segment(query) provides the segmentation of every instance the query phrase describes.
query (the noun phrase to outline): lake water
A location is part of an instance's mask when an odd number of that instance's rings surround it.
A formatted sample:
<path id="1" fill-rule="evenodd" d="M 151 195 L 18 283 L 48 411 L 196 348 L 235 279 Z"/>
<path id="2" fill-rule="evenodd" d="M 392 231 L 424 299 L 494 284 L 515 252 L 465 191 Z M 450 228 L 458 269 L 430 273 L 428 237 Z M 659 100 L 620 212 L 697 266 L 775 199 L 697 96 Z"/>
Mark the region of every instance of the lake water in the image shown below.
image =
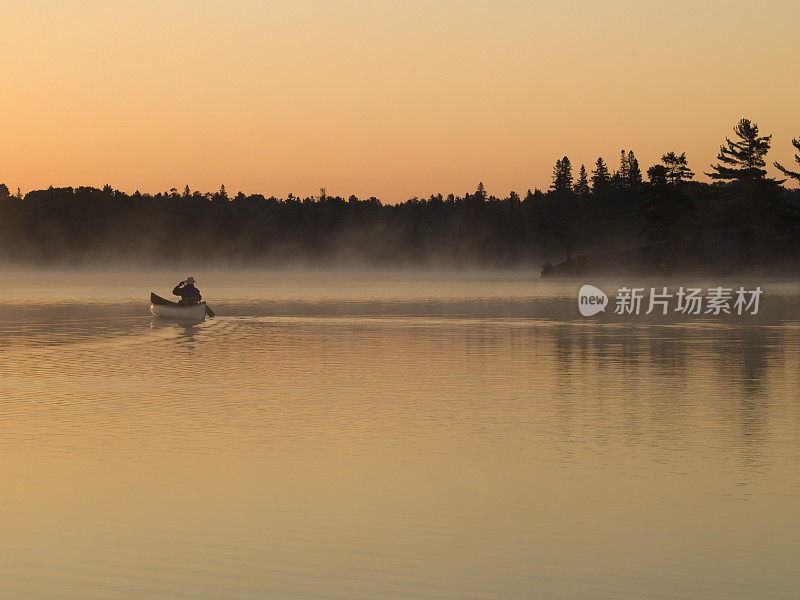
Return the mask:
<path id="1" fill-rule="evenodd" d="M 194 273 L 218 318 L 191 326 L 150 318 L 147 300 L 150 289 L 166 297 L 180 274 L 4 273 L 0 299 L 0 597 L 12 599 L 510 599 L 796 599 L 800 585 L 800 284 L 763 280 L 760 315 L 736 317 L 580 317 L 576 307 L 577 281 L 541 282 L 521 274 L 369 275 Z"/>

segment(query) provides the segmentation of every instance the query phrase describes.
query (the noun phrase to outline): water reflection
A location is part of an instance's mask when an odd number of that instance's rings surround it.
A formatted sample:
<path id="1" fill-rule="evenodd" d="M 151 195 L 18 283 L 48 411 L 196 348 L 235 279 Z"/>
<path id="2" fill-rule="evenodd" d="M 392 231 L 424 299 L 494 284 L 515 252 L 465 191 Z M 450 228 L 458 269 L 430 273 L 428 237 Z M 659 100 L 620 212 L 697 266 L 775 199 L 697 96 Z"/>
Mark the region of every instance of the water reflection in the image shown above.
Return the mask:
<path id="1" fill-rule="evenodd" d="M 770 414 L 777 397 L 789 402 L 796 400 L 795 394 L 783 394 L 797 384 L 798 356 L 786 354 L 787 330 L 775 326 L 733 327 L 728 325 L 691 327 L 682 324 L 669 326 L 589 326 L 572 324 L 555 326 L 550 329 L 557 372 L 558 389 L 563 405 L 561 411 L 563 423 L 573 422 L 575 412 L 585 413 L 589 396 L 597 403 L 596 421 L 606 421 L 617 405 L 627 424 L 622 430 L 627 436 L 642 431 L 643 419 L 651 419 L 656 429 L 673 434 L 673 441 L 679 441 L 682 429 L 689 427 L 712 427 L 736 434 L 739 440 L 730 446 L 741 458 L 740 466 L 747 471 L 764 465 L 763 449 L 768 440 L 768 423 L 776 416 Z M 658 444 L 667 440 L 659 435 L 637 437 Z"/>
<path id="2" fill-rule="evenodd" d="M 317 290 L 315 298 L 216 303 L 217 319 L 192 324 L 152 319 L 139 304 L 19 307 L 0 317 L 0 474 L 8 484 L 1 491 L 0 581 L 18 597 L 157 597 L 503 598 L 750 598 L 767 589 L 771 598 L 792 598 L 797 589 L 800 432 L 800 328 L 786 307 L 756 323 L 586 320 L 573 317 L 574 307 L 547 295 L 531 309 L 531 294 L 447 300 L 422 287 L 410 303 L 385 298 L 340 305 Z"/>
<path id="3" fill-rule="evenodd" d="M 151 320 L 150 327 L 152 331 L 173 338 L 178 347 L 188 350 L 193 350 L 196 339 L 206 321 L 205 317 L 197 319 L 172 319 L 155 317 Z"/>

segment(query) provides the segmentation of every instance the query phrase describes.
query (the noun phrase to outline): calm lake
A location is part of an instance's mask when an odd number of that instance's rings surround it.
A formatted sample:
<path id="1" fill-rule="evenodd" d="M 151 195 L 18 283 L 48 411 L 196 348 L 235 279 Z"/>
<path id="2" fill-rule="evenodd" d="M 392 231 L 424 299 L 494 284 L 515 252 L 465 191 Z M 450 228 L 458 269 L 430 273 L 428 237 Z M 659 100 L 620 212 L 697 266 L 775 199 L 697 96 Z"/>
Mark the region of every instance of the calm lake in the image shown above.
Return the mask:
<path id="1" fill-rule="evenodd" d="M 703 280 L 701 286 L 759 284 L 764 290 L 758 315 L 728 316 L 579 316 L 576 293 L 583 281 L 539 281 L 524 274 L 456 274 L 192 273 L 218 318 L 185 325 L 149 316 L 149 291 L 166 296 L 184 273 L 3 273 L 0 293 L 0 597 L 12 599 L 521 599 L 797 599 L 800 584 L 800 285 L 782 281 Z M 638 281 L 591 281 L 610 293 Z M 655 281 L 654 286 L 699 282 Z"/>

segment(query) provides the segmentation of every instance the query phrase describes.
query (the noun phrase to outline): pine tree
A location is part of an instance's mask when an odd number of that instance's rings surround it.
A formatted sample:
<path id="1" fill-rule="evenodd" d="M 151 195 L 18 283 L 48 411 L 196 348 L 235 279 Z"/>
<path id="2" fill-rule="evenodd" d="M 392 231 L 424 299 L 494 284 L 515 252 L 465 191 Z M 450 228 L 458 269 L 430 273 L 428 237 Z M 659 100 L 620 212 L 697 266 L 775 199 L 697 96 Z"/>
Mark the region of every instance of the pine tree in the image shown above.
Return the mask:
<path id="1" fill-rule="evenodd" d="M 678 156 L 675 152 L 670 152 L 662 156 L 662 160 L 667 170 L 666 177 L 673 185 L 680 181 L 691 180 L 695 174 L 688 166 L 685 152 Z"/>
<path id="2" fill-rule="evenodd" d="M 187 197 L 191 196 L 191 191 L 188 185 L 186 185 L 184 190 L 183 193 L 183 197 L 185 198 L 189 198 Z"/>
<path id="3" fill-rule="evenodd" d="M 485 187 L 482 181 L 478 184 L 475 195 L 482 201 L 485 201 L 487 197 L 487 193 L 485 189 Z"/>
<path id="4" fill-rule="evenodd" d="M 609 189 L 611 180 L 609 170 L 602 157 L 599 157 L 596 162 L 595 168 L 592 172 L 592 191 L 596 194 L 605 192 Z"/>
<path id="5" fill-rule="evenodd" d="M 627 176 L 628 172 L 627 157 L 625 150 L 620 150 L 620 168 L 612 173 L 610 180 L 611 188 L 617 190 L 623 189 L 627 187 Z"/>
<path id="6" fill-rule="evenodd" d="M 630 150 L 627 155 L 627 182 L 629 186 L 634 187 L 639 186 L 642 182 L 642 174 L 639 165 L 638 160 L 635 156 L 634 152 Z"/>
<path id="7" fill-rule="evenodd" d="M 619 178 L 622 182 L 627 183 L 629 174 L 629 165 L 626 153 L 624 149 L 620 151 L 620 163 Z"/>
<path id="8" fill-rule="evenodd" d="M 800 182 L 800 172 L 796 172 L 785 168 L 780 164 L 776 161 L 774 163 L 775 167 L 779 169 L 783 173 L 788 176 Z M 792 140 L 792 145 L 798 150 L 800 150 L 800 138 L 796 138 Z M 796 154 L 794 157 L 796 162 L 800 165 L 800 155 Z"/>
<path id="9" fill-rule="evenodd" d="M 551 189 L 556 192 L 568 192 L 572 191 L 573 185 L 573 179 L 571 162 L 567 156 L 564 156 L 563 159 L 557 160 L 553 172 L 553 182 L 551 186 Z"/>
<path id="10" fill-rule="evenodd" d="M 738 140 L 734 141 L 726 137 L 726 144 L 721 146 L 717 159 L 721 162 L 716 165 L 711 165 L 714 172 L 705 174 L 713 179 L 735 181 L 766 181 L 765 157 L 771 146 L 771 136 L 759 136 L 758 125 L 743 117 L 734 128 L 734 132 Z"/>
<path id="11" fill-rule="evenodd" d="M 574 190 L 578 197 L 583 198 L 588 197 L 590 190 L 587 171 L 583 163 L 580 168 L 579 173 L 578 180 L 574 187 Z"/>

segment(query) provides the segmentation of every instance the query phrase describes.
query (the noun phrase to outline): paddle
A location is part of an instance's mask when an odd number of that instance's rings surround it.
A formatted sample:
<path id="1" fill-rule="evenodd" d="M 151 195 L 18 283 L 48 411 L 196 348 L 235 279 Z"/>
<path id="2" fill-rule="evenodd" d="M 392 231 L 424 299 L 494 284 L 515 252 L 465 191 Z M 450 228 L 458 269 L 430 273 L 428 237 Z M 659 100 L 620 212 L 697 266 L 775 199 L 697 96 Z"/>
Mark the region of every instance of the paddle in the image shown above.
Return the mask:
<path id="1" fill-rule="evenodd" d="M 206 311 L 206 315 L 212 318 L 215 317 L 215 314 L 213 310 L 206 304 L 206 308 L 205 306 Z"/>

